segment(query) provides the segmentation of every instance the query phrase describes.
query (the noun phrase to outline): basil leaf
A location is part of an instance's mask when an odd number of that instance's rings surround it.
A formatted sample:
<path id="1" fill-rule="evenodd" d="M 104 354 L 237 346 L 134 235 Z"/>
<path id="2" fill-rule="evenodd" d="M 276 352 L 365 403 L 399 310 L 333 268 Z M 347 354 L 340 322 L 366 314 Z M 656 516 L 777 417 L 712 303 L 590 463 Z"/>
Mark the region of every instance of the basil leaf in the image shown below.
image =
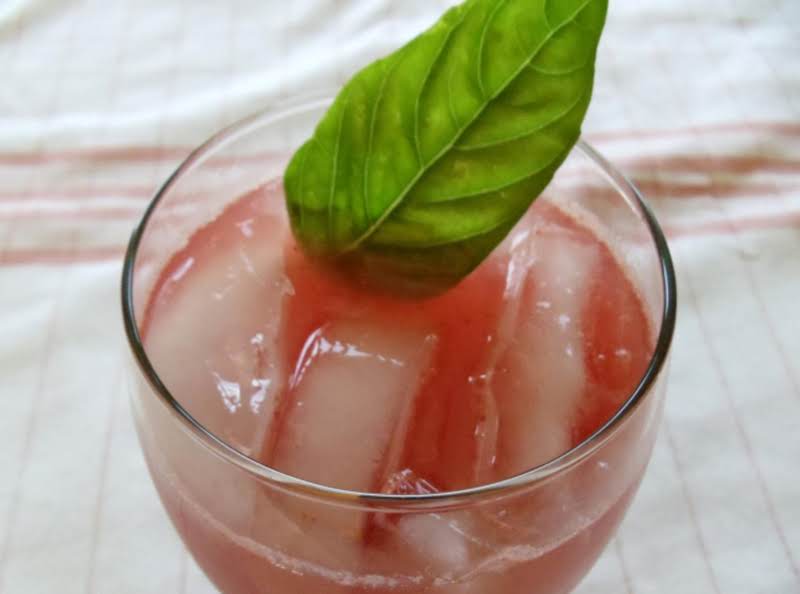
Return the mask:
<path id="1" fill-rule="evenodd" d="M 435 293 L 456 283 L 478 265 L 505 236 L 548 183 L 577 140 L 592 91 L 595 55 L 606 14 L 607 0 L 469 0 L 450 10 L 431 28 L 394 53 L 364 68 L 345 86 L 308 141 L 294 155 L 285 173 L 286 200 L 293 231 L 307 253 L 338 261 L 372 285 L 406 292 Z"/>

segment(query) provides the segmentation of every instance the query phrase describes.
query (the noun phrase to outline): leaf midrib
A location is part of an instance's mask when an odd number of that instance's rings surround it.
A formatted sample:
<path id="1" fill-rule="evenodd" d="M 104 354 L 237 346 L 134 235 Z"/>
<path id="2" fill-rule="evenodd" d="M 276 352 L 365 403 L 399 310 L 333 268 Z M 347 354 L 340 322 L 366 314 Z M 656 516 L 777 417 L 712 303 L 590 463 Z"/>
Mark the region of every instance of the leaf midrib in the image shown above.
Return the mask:
<path id="1" fill-rule="evenodd" d="M 493 148 L 528 137 L 541 131 L 568 115 L 585 99 L 589 90 L 583 92 L 570 104 L 565 108 L 544 121 L 513 136 L 502 137 L 479 144 L 463 144 L 453 147 L 454 150 L 465 153 Z"/>
<path id="2" fill-rule="evenodd" d="M 458 141 L 483 113 L 531 63 L 541 50 L 559 31 L 573 23 L 576 18 L 593 0 L 586 0 L 566 19 L 557 28 L 551 28 L 543 40 L 520 66 L 476 112 L 468 122 L 457 131 L 452 140 L 443 147 L 430 161 L 425 167 L 421 167 L 398 196 L 380 216 L 358 237 L 350 244 L 346 246 L 340 251 L 341 255 L 355 250 L 374 233 L 399 206 L 424 174 L 455 146 Z M 462 21 L 456 26 L 462 26 Z M 498 0 L 503 3 L 506 0 Z"/>

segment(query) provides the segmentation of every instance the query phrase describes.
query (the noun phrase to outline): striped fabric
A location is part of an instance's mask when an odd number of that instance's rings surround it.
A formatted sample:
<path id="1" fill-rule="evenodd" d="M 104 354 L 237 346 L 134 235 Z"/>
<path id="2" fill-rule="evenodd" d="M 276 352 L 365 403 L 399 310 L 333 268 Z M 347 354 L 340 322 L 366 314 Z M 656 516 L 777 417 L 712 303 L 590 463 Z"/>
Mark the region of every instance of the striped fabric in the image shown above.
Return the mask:
<path id="1" fill-rule="evenodd" d="M 0 593 L 5 594 L 204 594 L 214 592 L 181 546 L 157 500 L 134 435 L 124 389 L 123 342 L 117 300 L 121 256 L 131 228 L 157 186 L 191 148 L 215 130 L 263 106 L 307 90 L 336 86 L 358 67 L 422 29 L 448 3 L 434 0 L 326 0 L 193 2 L 189 0 L 0 0 L 0 517 Z M 587 138 L 641 185 L 671 237 L 682 299 L 671 367 L 665 423 L 645 483 L 617 538 L 579 590 L 580 594 L 788 594 L 800 592 L 800 241 L 800 6 L 795 0 L 617 0 L 612 3 L 600 57 L 596 94 L 586 126 Z"/>

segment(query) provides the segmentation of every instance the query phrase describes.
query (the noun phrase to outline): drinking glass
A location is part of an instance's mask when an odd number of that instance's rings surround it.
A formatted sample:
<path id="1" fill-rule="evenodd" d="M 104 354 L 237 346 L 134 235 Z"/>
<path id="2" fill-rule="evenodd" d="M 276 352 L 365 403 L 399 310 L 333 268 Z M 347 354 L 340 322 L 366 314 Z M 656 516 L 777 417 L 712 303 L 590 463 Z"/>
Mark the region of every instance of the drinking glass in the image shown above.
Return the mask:
<path id="1" fill-rule="evenodd" d="M 539 201 L 549 201 L 589 222 L 614 253 L 637 290 L 653 334 L 654 347 L 643 376 L 613 416 L 585 440 L 551 461 L 501 481 L 451 492 L 406 495 L 356 492 L 310 482 L 265 465 L 224 440 L 224 427 L 204 426 L 193 414 L 192 395 L 168 391 L 142 337 L 147 303 L 170 256 L 183 247 L 194 231 L 209 223 L 241 195 L 281 176 L 291 155 L 309 135 L 331 101 L 326 97 L 312 97 L 270 108 L 220 132 L 194 151 L 161 187 L 134 232 L 125 259 L 122 286 L 122 309 L 132 360 L 132 402 L 136 427 L 152 479 L 167 512 L 187 548 L 214 584 L 225 594 L 392 593 L 557 594 L 571 591 L 588 571 L 614 533 L 633 498 L 649 460 L 662 411 L 665 372 L 676 313 L 676 284 L 670 254 L 662 230 L 637 189 L 585 141 L 579 141 Z M 368 542 L 351 527 L 370 523 L 404 527 L 412 537 L 396 542 Z M 187 364 L 186 374 L 197 371 Z"/>

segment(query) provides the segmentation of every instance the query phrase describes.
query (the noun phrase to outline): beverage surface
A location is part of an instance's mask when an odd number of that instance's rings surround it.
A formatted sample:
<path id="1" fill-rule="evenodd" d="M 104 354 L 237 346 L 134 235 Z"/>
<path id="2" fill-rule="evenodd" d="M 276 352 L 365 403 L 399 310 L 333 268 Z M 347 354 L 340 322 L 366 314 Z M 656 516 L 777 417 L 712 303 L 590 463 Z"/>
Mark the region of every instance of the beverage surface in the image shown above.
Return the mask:
<path id="1" fill-rule="evenodd" d="M 452 290 L 433 298 L 414 300 L 366 292 L 309 261 L 294 243 L 283 211 L 282 186 L 276 181 L 244 195 L 191 237 L 183 249 L 171 257 L 152 293 L 142 328 L 147 353 L 169 391 L 200 423 L 243 453 L 290 475 L 340 488 L 384 493 L 422 493 L 464 488 L 509 477 L 558 457 L 600 428 L 615 412 L 640 381 L 652 352 L 652 335 L 639 296 L 606 244 L 565 212 L 542 198 L 487 260 Z"/>

